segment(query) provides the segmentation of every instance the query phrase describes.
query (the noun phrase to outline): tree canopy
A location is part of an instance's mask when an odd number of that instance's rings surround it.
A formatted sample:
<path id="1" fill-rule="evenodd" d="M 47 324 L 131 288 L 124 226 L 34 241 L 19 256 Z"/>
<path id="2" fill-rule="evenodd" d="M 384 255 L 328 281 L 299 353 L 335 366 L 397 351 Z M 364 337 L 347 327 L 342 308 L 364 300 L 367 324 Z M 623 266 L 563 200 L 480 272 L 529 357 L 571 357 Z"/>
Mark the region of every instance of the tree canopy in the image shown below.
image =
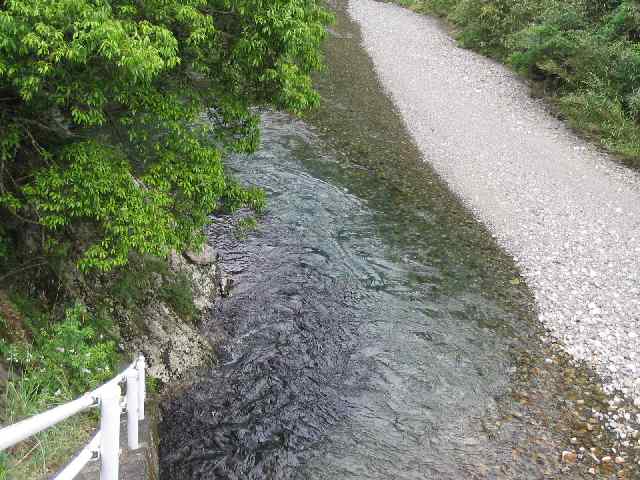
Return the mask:
<path id="1" fill-rule="evenodd" d="M 242 188 L 225 174 L 222 159 L 228 151 L 252 151 L 259 141 L 258 119 L 251 107 L 272 106 L 299 113 L 319 102 L 309 75 L 321 66 L 320 44 L 331 15 L 313 0 L 0 0 L 0 215 L 2 219 L 0 252 L 21 241 L 22 231 L 36 231 L 42 251 L 61 251 L 75 259 L 82 269 L 108 270 L 125 263 L 132 252 L 162 256 L 172 250 L 194 245 L 208 213 L 222 203 L 230 206 L 247 205 L 259 208 L 263 201 L 260 191 Z"/>

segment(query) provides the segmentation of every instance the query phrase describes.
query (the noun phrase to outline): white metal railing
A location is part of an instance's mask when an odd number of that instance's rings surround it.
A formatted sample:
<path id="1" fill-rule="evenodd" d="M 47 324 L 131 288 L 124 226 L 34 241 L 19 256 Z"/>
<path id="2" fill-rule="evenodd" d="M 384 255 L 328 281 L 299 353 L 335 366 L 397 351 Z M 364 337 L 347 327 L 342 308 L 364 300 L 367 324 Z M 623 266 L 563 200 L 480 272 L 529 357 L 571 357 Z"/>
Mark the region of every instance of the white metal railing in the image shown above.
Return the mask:
<path id="1" fill-rule="evenodd" d="M 126 409 L 127 417 L 127 440 L 128 448 L 134 450 L 139 448 L 138 429 L 138 421 L 144 419 L 145 413 L 144 406 L 146 393 L 145 386 L 145 358 L 141 356 L 118 375 L 103 385 L 77 399 L 4 428 L 0 430 L 0 452 L 76 414 L 93 407 L 100 406 L 100 427 L 97 433 L 92 439 L 60 473 L 55 476 L 53 480 L 73 480 L 90 461 L 100 460 L 100 480 L 118 480 L 119 468 L 119 455 L 120 421 L 121 413 Z M 126 392 L 124 402 L 122 401 L 121 384 L 126 382 Z"/>

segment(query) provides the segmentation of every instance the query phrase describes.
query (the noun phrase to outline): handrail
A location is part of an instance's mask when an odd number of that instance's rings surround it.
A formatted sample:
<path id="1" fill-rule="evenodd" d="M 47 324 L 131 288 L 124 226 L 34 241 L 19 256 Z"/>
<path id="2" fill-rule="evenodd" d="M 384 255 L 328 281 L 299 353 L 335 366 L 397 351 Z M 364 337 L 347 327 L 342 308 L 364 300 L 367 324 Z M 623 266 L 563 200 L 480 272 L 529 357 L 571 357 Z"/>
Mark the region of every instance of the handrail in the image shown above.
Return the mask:
<path id="1" fill-rule="evenodd" d="M 120 416 L 125 406 L 127 414 L 127 443 L 129 448 L 134 450 L 139 448 L 138 429 L 138 422 L 145 418 L 144 404 L 146 395 L 145 380 L 145 359 L 141 355 L 131 365 L 118 375 L 101 386 L 77 399 L 7 427 L 0 429 L 0 452 L 32 436 L 57 424 L 72 416 L 95 406 L 101 406 L 100 428 L 94 437 L 64 469 L 53 479 L 58 480 L 71 480 L 79 474 L 86 464 L 93 460 L 99 459 L 101 463 L 100 480 L 118 480 L 119 466 Z M 121 402 L 121 383 L 126 382 L 126 395 L 125 402 Z"/>
<path id="2" fill-rule="evenodd" d="M 98 432 L 92 439 L 61 472 L 59 472 L 55 478 L 55 480 L 73 480 L 89 462 L 97 458 L 100 446 L 101 432 Z"/>
<path id="3" fill-rule="evenodd" d="M 97 405 L 96 399 L 87 395 L 85 395 L 77 399 L 66 404 L 61 405 L 50 410 L 7 427 L 0 430 L 0 451 L 4 450 L 72 416 L 93 406 Z"/>

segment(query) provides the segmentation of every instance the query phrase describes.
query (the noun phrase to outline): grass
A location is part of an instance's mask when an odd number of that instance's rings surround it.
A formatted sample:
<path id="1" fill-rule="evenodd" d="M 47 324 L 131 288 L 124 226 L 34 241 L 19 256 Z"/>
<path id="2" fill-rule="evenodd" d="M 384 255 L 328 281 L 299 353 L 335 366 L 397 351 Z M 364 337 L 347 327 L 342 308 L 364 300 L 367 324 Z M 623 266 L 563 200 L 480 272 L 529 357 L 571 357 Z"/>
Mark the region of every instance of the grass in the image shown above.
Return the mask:
<path id="1" fill-rule="evenodd" d="M 0 480 L 34 480 L 48 478 L 68 463 L 76 452 L 87 443 L 98 424 L 98 418 L 95 412 L 88 412 L 73 417 L 17 445 L 8 451 L 0 460 Z M 21 419 L 32 416 L 56 405 L 72 399 L 68 392 L 63 393 L 55 398 L 43 398 L 38 391 L 31 388 L 25 378 L 21 376 L 19 380 L 10 382 L 3 398 L 5 412 L 2 416 L 2 424 L 11 424 Z"/>
<path id="2" fill-rule="evenodd" d="M 165 301 L 183 320 L 194 320 L 197 313 L 194 303 L 191 280 L 188 275 L 170 270 L 165 259 L 135 256 L 126 268 L 109 276 L 96 277 L 88 302 L 95 307 L 91 312 L 80 302 L 65 308 L 63 301 L 48 302 L 45 297 L 35 300 L 25 288 L 18 290 L 0 290 L 0 367 L 10 373 L 6 384 L 0 383 L 0 424 L 7 425 L 42 412 L 75 398 L 113 377 L 118 360 L 116 336 L 122 333 L 114 324 L 119 311 L 131 321 L 144 314 L 145 308 L 151 302 Z M 17 445 L 0 456 L 0 479 L 35 480 L 48 478 L 69 462 L 75 453 L 87 443 L 99 422 L 97 409 L 73 417 Z M 150 392 L 158 389 L 153 378 L 147 376 Z"/>
<path id="3" fill-rule="evenodd" d="M 16 338 L 0 338 L 0 350 L 3 366 L 7 366 L 9 377 L 1 397 L 0 422 L 7 425 L 42 412 L 73 399 L 97 386 L 113 376 L 117 358 L 115 342 L 96 329 L 94 318 L 82 305 L 77 304 L 66 309 L 63 318 L 54 318 L 54 313 L 48 313 L 22 298 L 19 306 L 11 302 L 3 295 L 0 324 L 7 324 L 6 314 L 11 311 L 13 327 L 18 325 L 29 333 Z M 69 461 L 72 457 L 88 440 L 98 424 L 97 411 L 91 411 L 73 417 L 15 446 L 0 457 L 0 479 L 33 480 L 48 478 Z"/>
<path id="4" fill-rule="evenodd" d="M 536 90 L 544 95 L 571 127 L 600 145 L 631 167 L 640 168 L 640 30 L 640 4 L 634 0 L 565 0 L 398 0 L 394 2 L 419 12 L 443 16 L 451 24 L 461 45 L 501 61 L 522 75 L 532 80 Z"/>

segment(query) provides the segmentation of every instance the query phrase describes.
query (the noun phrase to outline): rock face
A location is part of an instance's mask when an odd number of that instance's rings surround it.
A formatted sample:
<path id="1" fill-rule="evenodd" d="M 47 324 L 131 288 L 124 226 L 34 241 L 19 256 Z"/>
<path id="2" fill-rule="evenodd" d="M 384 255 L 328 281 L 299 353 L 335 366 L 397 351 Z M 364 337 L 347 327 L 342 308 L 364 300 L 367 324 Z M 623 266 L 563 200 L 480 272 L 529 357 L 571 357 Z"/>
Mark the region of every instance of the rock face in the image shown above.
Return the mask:
<path id="1" fill-rule="evenodd" d="M 561 457 L 562 462 L 568 464 L 575 464 L 577 460 L 577 455 L 575 452 L 571 451 L 563 451 Z"/>
<path id="2" fill-rule="evenodd" d="M 156 299 L 151 301 L 137 322 L 128 322 L 134 331 L 130 332 L 128 346 L 132 351 L 144 354 L 147 360 L 149 375 L 161 380 L 165 384 L 177 382 L 188 382 L 200 367 L 210 364 L 214 359 L 212 342 L 216 339 L 211 336 L 206 337 L 200 331 L 199 326 L 206 315 L 208 315 L 217 297 L 228 294 L 227 289 L 230 282 L 219 263 L 214 250 L 209 246 L 194 260 L 190 254 L 181 255 L 174 252 L 169 256 L 169 267 L 173 272 L 184 274 L 190 279 L 194 298 L 194 304 L 198 312 L 198 318 L 193 322 L 188 322 L 181 318 L 163 301 Z"/>
<path id="3" fill-rule="evenodd" d="M 194 261 L 186 254 L 182 256 L 174 252 L 169 256 L 169 267 L 173 272 L 186 274 L 192 281 L 192 287 L 194 298 L 194 303 L 201 315 L 213 306 L 216 297 L 220 294 L 221 286 L 221 278 L 225 276 L 221 265 L 217 260 L 217 255 L 211 247 L 207 246 L 205 250 L 209 248 L 209 253 L 202 253 L 201 262 L 205 262 L 205 258 L 213 255 L 213 259 L 211 263 L 199 263 Z"/>
<path id="4" fill-rule="evenodd" d="M 205 245 L 200 252 L 188 251 L 184 252 L 184 257 L 188 259 L 191 263 L 204 266 L 209 265 L 216 263 L 217 259 L 217 252 L 210 245 Z"/>
<path id="5" fill-rule="evenodd" d="M 149 365 L 148 370 L 149 375 L 158 379 L 165 383 L 186 380 L 195 368 L 202 366 L 210 362 L 212 358 L 212 346 L 198 331 L 195 327 L 183 321 L 168 307 L 161 302 L 156 304 L 149 305 L 144 315 L 144 332 L 136 336 L 130 341 L 130 345 L 133 350 L 144 354 Z"/>

